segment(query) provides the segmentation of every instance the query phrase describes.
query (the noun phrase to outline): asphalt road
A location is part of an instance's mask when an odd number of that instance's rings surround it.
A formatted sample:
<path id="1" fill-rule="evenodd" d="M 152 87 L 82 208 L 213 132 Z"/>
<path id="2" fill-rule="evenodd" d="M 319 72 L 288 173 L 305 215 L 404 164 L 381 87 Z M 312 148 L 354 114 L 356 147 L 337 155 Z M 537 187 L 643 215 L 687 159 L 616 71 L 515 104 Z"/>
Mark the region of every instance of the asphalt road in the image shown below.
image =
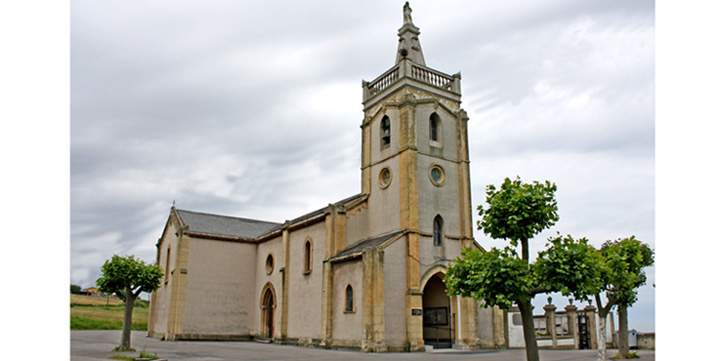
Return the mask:
<path id="1" fill-rule="evenodd" d="M 488 350 L 476 352 L 461 352 L 450 350 L 421 353 L 364 353 L 356 351 L 327 350 L 286 345 L 268 344 L 253 342 L 226 342 L 188 341 L 168 342 L 146 337 L 145 332 L 134 331 L 132 335 L 132 345 L 137 350 L 157 353 L 161 358 L 172 360 L 214 361 L 235 360 L 249 361 L 256 360 L 288 360 L 311 361 L 336 360 L 348 361 L 363 360 L 467 360 L 490 361 L 521 361 L 525 359 L 524 350 L 520 349 L 506 350 Z M 112 349 L 119 343 L 120 331 L 71 331 L 71 360 L 80 361 L 102 360 L 107 361 L 113 354 Z M 597 358 L 595 350 L 540 350 L 540 358 L 544 361 L 593 361 Z M 654 351 L 640 350 L 641 361 L 655 360 Z"/>

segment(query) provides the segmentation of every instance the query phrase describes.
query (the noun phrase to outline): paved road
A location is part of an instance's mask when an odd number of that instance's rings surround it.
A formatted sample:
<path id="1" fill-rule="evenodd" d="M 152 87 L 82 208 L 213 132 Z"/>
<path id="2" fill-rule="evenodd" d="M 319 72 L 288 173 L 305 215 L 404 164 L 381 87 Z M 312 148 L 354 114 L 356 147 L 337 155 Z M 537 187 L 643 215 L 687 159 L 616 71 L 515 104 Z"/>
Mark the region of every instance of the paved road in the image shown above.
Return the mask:
<path id="1" fill-rule="evenodd" d="M 132 343 L 134 348 L 139 351 L 155 352 L 162 357 L 172 361 L 181 360 L 206 361 L 240 360 L 244 361 L 263 360 L 288 360 L 311 361 L 336 360 L 348 361 L 365 360 L 465 360 L 492 361 L 521 361 L 525 359 L 524 350 L 508 350 L 471 352 L 454 352 L 450 351 L 427 353 L 365 353 L 354 351 L 344 351 L 317 349 L 285 345 L 267 344 L 252 342 L 218 342 L 198 341 L 168 342 L 146 337 L 144 332 L 137 331 L 132 333 Z M 71 331 L 71 359 L 75 361 L 108 360 L 112 354 L 111 350 L 119 343 L 120 331 Z M 541 350 L 540 357 L 544 361 L 593 361 L 597 358 L 594 350 L 573 351 Z M 654 351 L 639 351 L 642 361 L 655 360 Z"/>

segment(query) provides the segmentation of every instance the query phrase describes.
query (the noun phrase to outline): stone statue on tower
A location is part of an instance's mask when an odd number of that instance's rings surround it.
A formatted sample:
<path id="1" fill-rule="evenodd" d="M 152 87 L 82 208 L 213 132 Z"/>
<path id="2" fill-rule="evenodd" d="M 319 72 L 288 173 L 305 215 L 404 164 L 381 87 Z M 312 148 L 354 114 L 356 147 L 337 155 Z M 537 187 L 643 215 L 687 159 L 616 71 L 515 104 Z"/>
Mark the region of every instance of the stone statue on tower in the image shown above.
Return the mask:
<path id="1" fill-rule="evenodd" d="M 403 12 L 404 24 L 412 24 L 412 19 L 411 14 L 412 10 L 410 7 L 409 2 L 406 1 L 403 8 Z"/>

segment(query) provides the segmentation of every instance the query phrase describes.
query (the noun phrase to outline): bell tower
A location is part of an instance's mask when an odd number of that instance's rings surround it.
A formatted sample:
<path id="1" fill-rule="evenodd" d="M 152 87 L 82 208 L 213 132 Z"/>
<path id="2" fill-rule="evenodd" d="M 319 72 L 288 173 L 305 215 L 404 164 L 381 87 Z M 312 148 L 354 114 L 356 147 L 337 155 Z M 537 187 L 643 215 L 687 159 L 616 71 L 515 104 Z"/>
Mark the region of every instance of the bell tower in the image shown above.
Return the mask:
<path id="1" fill-rule="evenodd" d="M 439 269 L 446 269 L 448 262 L 459 255 L 460 249 L 473 245 L 470 194 L 470 179 L 467 134 L 468 115 L 461 107 L 460 73 L 450 75 L 427 66 L 420 42 L 420 29 L 413 23 L 410 5 L 406 2 L 403 11 L 403 23 L 398 32 L 398 46 L 394 65 L 372 81 L 363 81 L 362 159 L 361 164 L 362 192 L 368 194 L 368 225 L 370 236 L 397 230 L 407 231 L 407 253 L 404 261 L 407 288 L 405 296 L 407 342 L 411 350 L 421 350 L 424 346 L 422 317 L 417 317 L 417 311 L 423 307 L 423 277 Z M 467 323 L 462 338 L 471 337 L 474 324 Z M 462 305 L 466 318 L 472 310 L 471 303 Z"/>
<path id="2" fill-rule="evenodd" d="M 470 210 L 469 167 L 467 135 L 467 114 L 461 107 L 461 73 L 450 75 L 426 66 L 419 38 L 420 30 L 412 21 L 410 5 L 406 3 L 403 9 L 403 25 L 398 31 L 398 48 L 394 65 L 372 81 L 362 81 L 363 105 L 361 175 L 363 193 L 369 194 L 371 202 L 383 208 L 379 213 L 382 217 L 371 221 L 371 234 L 401 228 L 432 234 L 433 219 L 439 214 L 443 218 L 444 234 L 455 238 L 472 239 L 472 230 Z M 385 223 L 384 227 L 373 223 Z"/>
<path id="3" fill-rule="evenodd" d="M 420 30 L 413 22 L 410 7 L 407 2 L 403 9 L 403 23 L 398 32 L 398 48 L 394 65 L 373 80 L 362 82 L 363 96 L 362 149 L 361 166 L 362 192 L 368 194 L 369 219 L 368 224 L 370 235 L 376 235 L 400 229 L 407 231 L 406 284 L 407 338 L 411 349 L 422 349 L 423 343 L 422 317 L 413 316 L 412 310 L 422 308 L 421 278 L 428 270 L 446 267 L 449 260 L 459 255 L 459 250 L 473 244 L 467 133 L 468 114 L 461 108 L 461 77 L 459 73 L 450 75 L 427 66 L 419 38 Z"/>

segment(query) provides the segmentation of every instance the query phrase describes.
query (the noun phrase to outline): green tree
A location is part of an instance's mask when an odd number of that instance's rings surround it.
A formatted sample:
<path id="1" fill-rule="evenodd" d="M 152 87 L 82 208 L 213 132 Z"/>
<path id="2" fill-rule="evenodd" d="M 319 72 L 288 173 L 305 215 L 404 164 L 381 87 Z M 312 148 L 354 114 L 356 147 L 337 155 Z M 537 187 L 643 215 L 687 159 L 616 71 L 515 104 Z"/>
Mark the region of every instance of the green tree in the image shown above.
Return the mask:
<path id="1" fill-rule="evenodd" d="M 564 238 L 558 238 L 551 240 L 549 249 L 540 253 L 536 265 L 536 277 L 543 280 L 547 288 L 559 292 L 566 296 L 571 295 L 580 300 L 587 300 L 601 292 L 603 284 L 605 262 L 598 250 L 588 243 L 587 239 L 582 238 L 576 241 L 568 236 Z M 603 314 L 601 309 L 600 314 L 598 355 L 601 360 L 606 360 L 605 322 L 607 313 Z"/>
<path id="2" fill-rule="evenodd" d="M 71 284 L 70 287 L 70 293 L 73 294 L 78 294 L 82 293 L 82 290 L 81 286 L 75 284 Z"/>
<path id="3" fill-rule="evenodd" d="M 157 289 L 163 276 L 163 273 L 159 266 L 146 263 L 132 256 L 123 256 L 114 255 L 111 259 L 106 261 L 103 265 L 101 271 L 101 276 L 96 282 L 100 290 L 109 294 L 115 293 L 125 303 L 125 309 L 121 342 L 120 346 L 115 350 L 122 351 L 128 351 L 132 350 L 130 342 L 130 333 L 132 321 L 132 312 L 135 301 L 142 292 L 151 292 Z"/>
<path id="4" fill-rule="evenodd" d="M 654 262 L 654 253 L 651 248 L 634 237 L 634 236 L 606 242 L 602 245 L 600 252 L 602 256 L 603 264 L 601 268 L 602 272 L 602 287 L 595 297 L 598 308 L 602 331 L 604 339 L 605 318 L 614 305 L 618 306 L 619 329 L 618 342 L 620 358 L 625 358 L 629 357 L 627 308 L 637 302 L 637 289 L 646 283 L 647 278 L 643 268 L 651 266 Z M 606 302 L 603 306 L 601 294 L 604 290 Z M 603 354 L 600 359 L 605 360 L 607 355 Z"/>
<path id="5" fill-rule="evenodd" d="M 563 236 L 559 235 L 550 239 L 545 250 L 540 252 L 535 263 L 535 277 L 544 289 L 550 292 L 558 292 L 565 296 L 571 296 L 578 300 L 588 300 L 602 288 L 602 258 L 597 250 L 589 242 L 586 238 L 574 239 L 571 235 Z"/>
<path id="6" fill-rule="evenodd" d="M 514 180 L 506 178 L 498 189 L 493 185 L 487 185 L 486 192 L 487 210 L 478 205 L 479 217 L 478 228 L 493 238 L 508 240 L 511 246 L 502 250 L 493 249 L 487 252 L 476 250 L 465 250 L 459 259 L 452 263 L 448 271 L 448 287 L 450 294 L 471 297 L 481 300 L 488 306 L 499 306 L 507 309 L 514 301 L 519 307 L 522 319 L 527 361 L 539 361 L 532 315 L 531 301 L 535 294 L 547 292 L 544 288 L 540 288 L 529 260 L 529 240 L 539 232 L 554 225 L 558 221 L 557 204 L 555 197 L 556 185 L 548 181 L 544 182 L 523 183 L 518 177 Z M 521 248 L 521 257 L 514 251 L 519 243 Z"/>

